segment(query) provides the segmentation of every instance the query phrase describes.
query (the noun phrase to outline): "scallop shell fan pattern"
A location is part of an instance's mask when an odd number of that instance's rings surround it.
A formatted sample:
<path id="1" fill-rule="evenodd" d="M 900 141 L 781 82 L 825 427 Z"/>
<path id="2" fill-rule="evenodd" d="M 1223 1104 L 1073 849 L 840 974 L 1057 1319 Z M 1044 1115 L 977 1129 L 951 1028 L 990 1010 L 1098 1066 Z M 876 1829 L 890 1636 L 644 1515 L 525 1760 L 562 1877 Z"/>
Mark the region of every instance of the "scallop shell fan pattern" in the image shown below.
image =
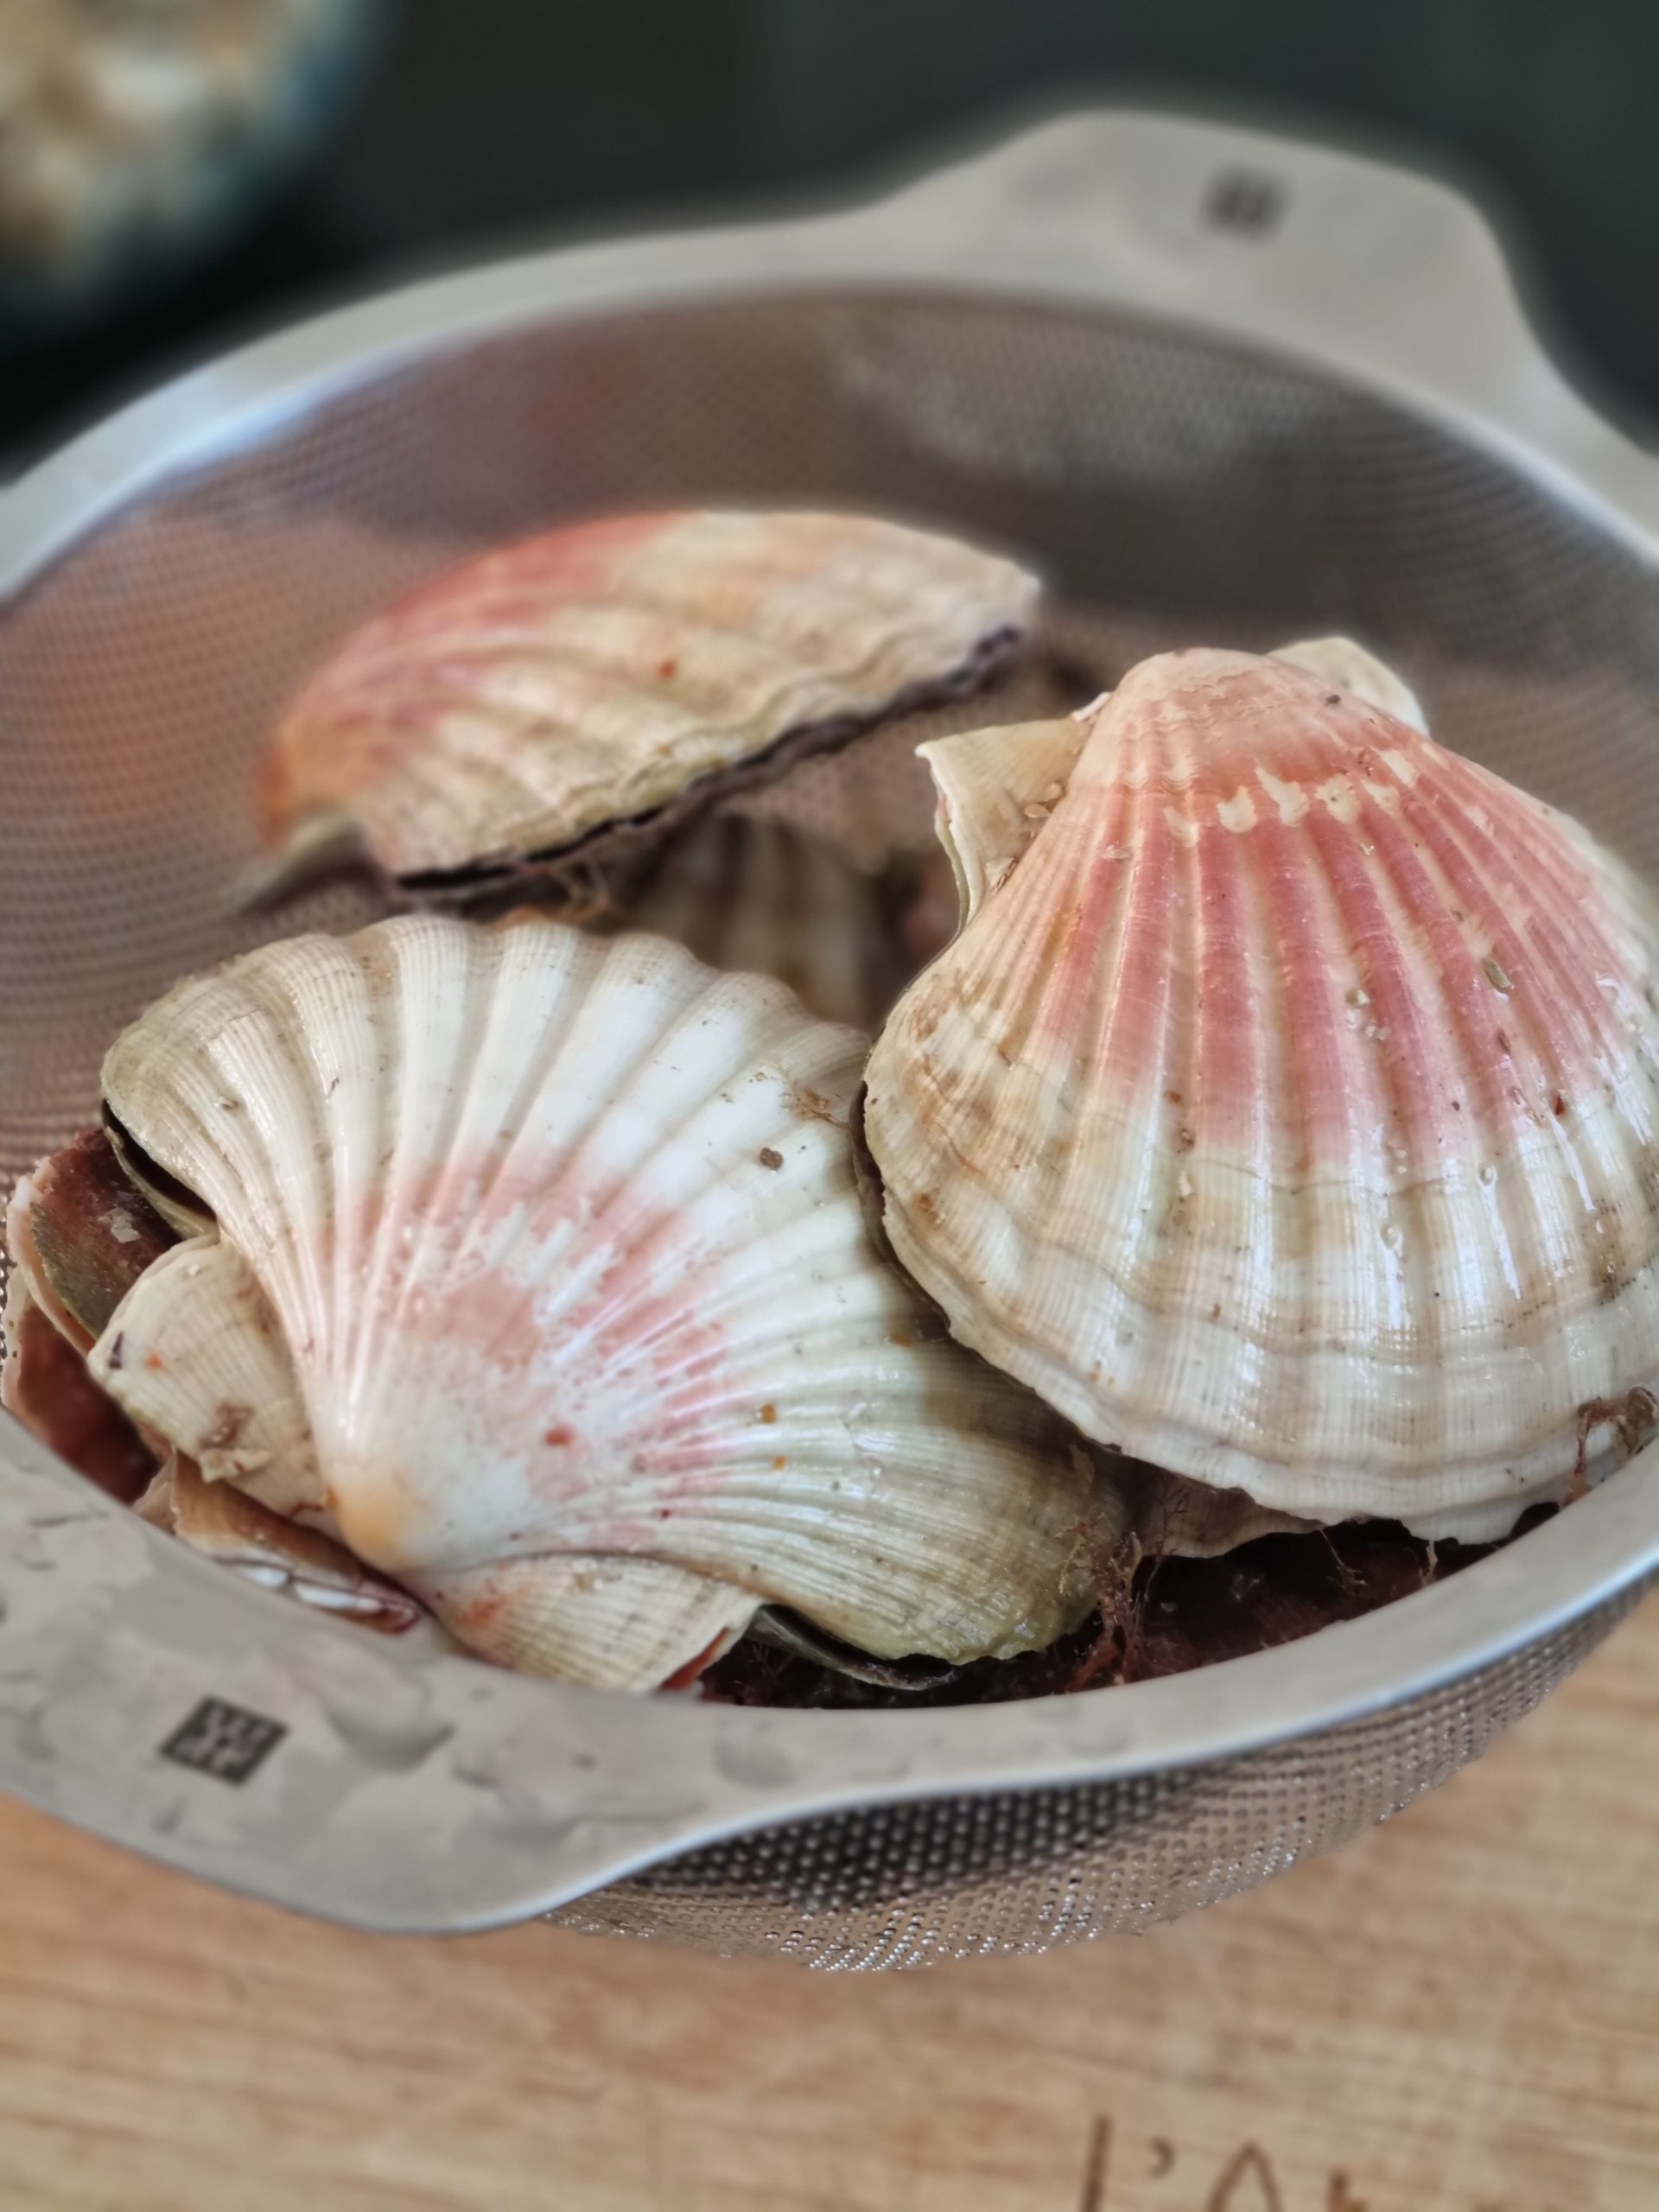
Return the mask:
<path id="1" fill-rule="evenodd" d="M 649 824 L 675 802 L 780 772 L 802 752 L 840 742 L 889 715 L 972 686 L 1011 645 L 1030 618 L 1037 582 L 1012 563 L 947 537 L 858 515 L 690 511 L 611 518 L 564 527 L 469 562 L 413 593 L 352 635 L 308 684 L 276 729 L 262 774 L 266 842 L 276 849 L 327 850 L 347 826 L 385 874 L 435 890 L 446 877 L 503 870 L 580 845 L 593 858 L 601 833 Z"/>
<path id="2" fill-rule="evenodd" d="M 1041 1404 L 955 1345 L 870 1241 L 854 1182 L 847 1124 L 866 1048 L 858 1033 L 811 1020 L 775 981 L 715 974 L 663 938 L 597 940 L 573 926 L 528 918 L 493 929 L 428 915 L 377 925 L 350 939 L 290 939 L 177 988 L 119 1039 L 105 1063 L 105 1096 L 130 1154 L 195 1192 L 257 1279 L 286 1342 L 314 1445 L 328 1526 L 365 1562 L 419 1590 L 467 1582 L 478 1643 L 537 1602 L 524 1563 L 555 1555 L 651 1557 L 801 1611 L 862 1649 L 953 1658 L 1039 1646 L 1076 1623 L 1090 1602 L 1078 1532 L 1115 1502 Z"/>
<path id="3" fill-rule="evenodd" d="M 1083 719 L 1081 755 L 1027 848 L 985 882 L 963 933 L 901 999 L 871 1058 L 864 1119 L 895 1250 L 963 1341 L 1032 1385 L 1089 1434 L 1173 1470 L 1319 1520 L 1386 1514 L 1429 1533 L 1497 1535 L 1535 1498 L 1564 1497 L 1615 1456 L 1618 1408 L 1659 1384 L 1659 1071 L 1650 895 L 1578 825 L 1323 675 L 1247 654 L 1192 650 L 1146 661 Z M 950 835 L 975 855 L 974 823 L 957 818 Z M 971 808 L 973 778 L 939 779 Z M 987 734 L 963 743 L 984 768 Z"/>

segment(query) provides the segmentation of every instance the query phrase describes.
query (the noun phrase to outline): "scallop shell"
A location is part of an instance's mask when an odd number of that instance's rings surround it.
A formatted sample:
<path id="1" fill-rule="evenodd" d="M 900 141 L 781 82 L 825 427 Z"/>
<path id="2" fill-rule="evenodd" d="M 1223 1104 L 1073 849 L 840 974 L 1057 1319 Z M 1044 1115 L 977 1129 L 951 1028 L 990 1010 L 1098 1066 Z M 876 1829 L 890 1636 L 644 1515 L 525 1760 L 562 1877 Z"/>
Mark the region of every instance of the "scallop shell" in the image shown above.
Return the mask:
<path id="1" fill-rule="evenodd" d="M 338 1535 L 285 1340 L 256 1278 L 234 1248 L 210 1234 L 177 1243 L 135 1281 L 86 1356 L 90 1374 L 134 1422 L 190 1461 L 210 1484 L 236 1485 L 272 1514 Z"/>
<path id="2" fill-rule="evenodd" d="M 1272 658 L 1313 673 L 1338 690 L 1377 708 L 1426 735 L 1429 728 L 1416 695 L 1393 670 L 1350 638 L 1336 636 L 1300 641 L 1274 649 Z"/>
<path id="3" fill-rule="evenodd" d="M 955 877 L 962 925 L 970 918 L 988 891 L 1001 883 L 1028 847 L 1068 785 L 1091 724 L 1098 717 L 1110 694 L 1103 694 L 1090 705 L 1066 717 L 948 735 L 920 745 L 916 750 L 933 775 L 936 798 L 935 830 Z M 1276 648 L 1270 658 L 1315 674 L 1330 687 L 1370 704 L 1427 734 L 1421 708 L 1414 694 L 1395 672 L 1351 639 L 1333 635 Z M 949 940 L 933 919 L 931 956 Z"/>
<path id="4" fill-rule="evenodd" d="M 413 916 L 340 940 L 309 937 L 269 947 L 175 989 L 119 1039 L 105 1063 L 105 1094 L 130 1152 L 196 1195 L 258 1282 L 294 1367 L 332 1530 L 369 1565 L 430 1599 L 463 1637 L 504 1655 L 546 1643 L 549 1600 L 538 1563 L 580 1555 L 654 1561 L 725 1587 L 724 1608 L 781 1603 L 876 1656 L 957 1658 L 1039 1647 L 1077 1622 L 1090 1599 L 1078 1532 L 1098 1516 L 1121 1527 L 1118 1501 L 1037 1401 L 955 1346 L 868 1238 L 846 1127 L 865 1049 L 857 1033 L 812 1020 L 776 982 L 713 973 L 666 939 L 597 940 L 572 926 L 526 918 L 501 929 Z"/>
<path id="5" fill-rule="evenodd" d="M 969 733 L 927 743 L 918 749 L 933 773 L 937 798 L 935 830 L 954 874 L 963 923 L 971 918 L 987 895 L 1003 881 L 1064 793 L 1084 745 L 1090 709 L 1065 719 Z"/>
<path id="6" fill-rule="evenodd" d="M 346 1550 L 324 1535 L 277 1516 L 232 1484 L 209 1483 L 189 1460 L 178 1457 L 156 1478 L 137 1506 L 142 1516 L 219 1564 L 238 1573 L 255 1585 L 293 1598 L 315 1608 L 385 1634 L 439 1633 L 409 1594 L 367 1573 Z"/>
<path id="7" fill-rule="evenodd" d="M 6 1281 L 0 1403 L 42 1443 L 99 1487 L 127 1503 L 136 1502 L 155 1474 L 156 1458 L 124 1414 L 89 1380 L 84 1354 L 128 1287 L 171 1241 L 170 1233 L 125 1179 L 100 1131 L 84 1132 L 19 1180 L 8 1204 L 4 1231 L 11 1265 Z"/>
<path id="8" fill-rule="evenodd" d="M 842 747 L 814 754 L 792 766 L 786 777 L 746 792 L 739 802 L 744 811 L 777 817 L 830 841 L 857 866 L 875 875 L 905 865 L 933 845 L 927 833 L 934 803 L 932 782 L 920 755 L 923 744 L 986 727 L 1063 718 L 1096 698 L 1103 686 L 1096 664 L 1098 619 L 1043 601 L 1020 646 L 974 691 L 935 702 L 890 720 Z"/>
<path id="9" fill-rule="evenodd" d="M 176 1340 L 196 1331 L 173 1329 L 165 1343 L 130 1345 L 137 1370 L 113 1392 L 105 1366 L 108 1346 L 92 1338 L 142 1286 L 182 1286 L 184 1321 L 225 1321 L 208 1293 L 220 1282 L 228 1249 L 209 1239 L 173 1249 L 172 1233 L 124 1177 L 104 1131 L 83 1131 L 19 1182 L 7 1211 L 7 1244 L 13 1261 L 5 1311 L 6 1363 L 0 1375 L 0 1401 L 61 1459 L 188 1546 L 256 1582 L 378 1631 L 445 1637 L 409 1595 L 372 1577 L 321 1529 L 283 1517 L 245 1491 L 206 1482 L 202 1470 L 175 1447 L 198 1440 L 150 1418 L 149 1400 L 175 1395 L 181 1370 L 168 1363 Z M 221 1402 L 196 1424 L 209 1473 L 267 1474 L 264 1486 L 284 1511 L 308 1501 L 288 1495 L 277 1453 L 237 1446 L 244 1427 L 264 1428 L 268 1444 L 281 1433 L 283 1403 L 295 1395 L 284 1357 L 267 1357 L 243 1376 L 238 1404 Z M 222 1325 L 206 1336 L 210 1363 L 226 1333 Z M 118 1324 L 113 1337 L 115 1369 L 122 1367 L 123 1338 Z"/>
<path id="10" fill-rule="evenodd" d="M 173 1232 L 124 1174 L 104 1130 L 85 1129 L 19 1180 L 8 1204 L 5 1225 L 7 1251 L 33 1299 L 68 1340 L 83 1352 L 104 1326 L 132 1282 L 175 1241 Z"/>
<path id="11" fill-rule="evenodd" d="M 341 1561 L 364 1573 L 340 1543 L 296 1375 L 280 1327 L 251 1270 L 235 1248 L 211 1236 L 181 1244 L 136 1281 L 87 1357 L 96 1384 L 146 1433 L 170 1445 L 199 1487 L 157 1485 L 151 1502 L 165 1497 L 166 1510 L 149 1516 L 212 1555 L 245 1567 L 245 1539 L 255 1537 L 254 1565 L 283 1566 L 293 1593 L 339 1611 Z M 420 1596 L 465 1644 L 504 1664 L 615 1688 L 652 1688 L 710 1660 L 746 1629 L 758 1603 L 748 1592 L 657 1560 L 573 1555 L 493 1563 L 423 1582 Z M 234 1488 L 238 1503 L 216 1504 L 199 1489 L 203 1478 L 214 1496 Z M 318 1557 L 337 1569 L 316 1597 Z M 280 1587 L 281 1575 L 255 1575 Z"/>
<path id="12" fill-rule="evenodd" d="M 44 1446 L 94 1484 L 126 1503 L 137 1502 L 156 1474 L 156 1459 L 129 1420 L 88 1377 L 84 1357 L 31 1295 L 23 1269 L 15 1267 L 7 1282 L 4 1317 L 5 1355 L 0 1368 L 0 1404 Z"/>
<path id="13" fill-rule="evenodd" d="M 781 820 L 725 810 L 704 815 L 680 836 L 654 849 L 614 894 L 618 913 L 629 927 L 667 935 L 715 968 L 771 975 L 789 985 L 809 1012 L 824 1020 L 869 1027 L 884 1015 L 905 980 L 882 883 L 851 865 L 835 847 Z"/>
<path id="14" fill-rule="evenodd" d="M 741 1632 L 751 1611 L 730 1588 L 650 1560 L 563 1559 L 509 1564 L 504 1573 L 533 1578 L 529 1605 L 501 1605 L 502 1576 L 497 1570 L 472 1570 L 440 1591 L 423 1592 L 429 1612 L 403 1588 L 369 1573 L 349 1551 L 319 1529 L 279 1516 L 236 1484 L 208 1481 L 191 1460 L 175 1456 L 137 1503 L 141 1515 L 193 1548 L 256 1584 L 347 1622 L 439 1649 L 481 1647 L 499 1663 L 621 1689 L 655 1688 L 708 1665 Z M 444 1622 L 475 1635 L 451 1635 Z"/>
<path id="15" fill-rule="evenodd" d="M 1089 715 L 1065 793 L 978 904 L 957 941 L 906 992 L 872 1054 L 864 1121 L 894 1250 L 964 1341 L 1035 1388 L 1090 1435 L 1177 1471 L 1313 1519 L 1391 1515 L 1419 1532 L 1490 1538 L 1535 1500 L 1564 1498 L 1611 1463 L 1659 1387 L 1659 1090 L 1649 894 L 1576 824 L 1326 678 L 1273 659 L 1198 650 L 1147 660 Z M 953 812 L 951 834 L 979 858 L 1007 859 L 1005 837 Z"/>
<path id="16" fill-rule="evenodd" d="M 862 517 L 804 513 L 671 512 L 614 518 L 567 527 L 474 561 L 418 590 L 351 637 L 300 696 L 276 731 L 264 773 L 267 842 L 298 854 L 328 845 L 343 824 L 385 874 L 429 889 L 459 875 L 466 887 L 529 860 L 607 855 L 630 837 L 670 827 L 677 802 L 699 805 L 718 789 L 780 772 L 791 760 L 928 700 L 972 687 L 1017 639 L 1036 600 L 1035 580 L 1013 564 L 952 540 Z"/>

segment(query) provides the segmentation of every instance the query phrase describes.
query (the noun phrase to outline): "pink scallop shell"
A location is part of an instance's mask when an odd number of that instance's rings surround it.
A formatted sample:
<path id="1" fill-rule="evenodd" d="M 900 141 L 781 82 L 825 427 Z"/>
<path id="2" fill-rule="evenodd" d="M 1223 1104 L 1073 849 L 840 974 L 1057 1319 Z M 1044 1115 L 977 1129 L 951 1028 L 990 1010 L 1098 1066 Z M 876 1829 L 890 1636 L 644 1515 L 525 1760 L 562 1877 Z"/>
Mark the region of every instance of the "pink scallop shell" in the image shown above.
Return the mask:
<path id="1" fill-rule="evenodd" d="M 1659 1035 L 1653 1007 L 1654 925 L 1648 894 L 1575 823 L 1388 714 L 1298 668 L 1244 654 L 1195 650 L 1146 661 L 1085 718 L 1085 744 L 1063 797 L 948 950 L 901 1000 L 870 1062 L 867 1121 L 896 1249 L 964 1340 L 1035 1387 L 1092 1435 L 1281 1510 L 1331 1519 L 1357 1511 L 1490 1534 L 1536 1497 L 1565 1495 L 1613 1433 L 1600 1407 L 1659 1385 Z"/>
<path id="2" fill-rule="evenodd" d="M 504 870 L 607 836 L 613 846 L 628 825 L 668 826 L 664 809 L 782 770 L 804 752 L 838 742 L 890 715 L 974 684 L 1022 630 L 1036 597 L 1035 580 L 1011 563 L 949 538 L 867 518 L 836 514 L 670 512 L 579 523 L 484 556 L 421 588 L 350 637 L 297 698 L 276 731 L 264 768 L 262 798 L 268 841 L 278 847 L 317 843 L 320 826 L 345 819 L 382 871 L 398 878 Z"/>

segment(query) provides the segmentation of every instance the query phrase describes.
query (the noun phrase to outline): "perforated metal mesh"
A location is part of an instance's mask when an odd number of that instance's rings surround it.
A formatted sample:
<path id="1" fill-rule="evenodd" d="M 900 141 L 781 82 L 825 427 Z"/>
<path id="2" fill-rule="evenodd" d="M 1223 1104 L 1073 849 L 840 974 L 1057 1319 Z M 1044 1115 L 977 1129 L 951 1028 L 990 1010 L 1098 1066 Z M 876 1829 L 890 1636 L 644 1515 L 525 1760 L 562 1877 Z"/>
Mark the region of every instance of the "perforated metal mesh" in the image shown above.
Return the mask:
<path id="1" fill-rule="evenodd" d="M 1109 315 L 957 298 L 850 295 L 609 315 L 450 348 L 318 404 L 236 455 L 184 474 L 86 539 L 0 615 L 0 1179 L 7 1180 L 93 1110 L 101 1052 L 118 1027 L 177 976 L 270 934 L 366 918 L 367 894 L 337 891 L 264 920 L 232 917 L 228 887 L 254 851 L 250 769 L 275 712 L 316 658 L 387 596 L 477 545 L 593 508 L 702 499 L 862 505 L 977 533 L 1034 559 L 1065 598 L 1065 639 L 1103 685 L 1141 652 L 1174 642 L 1263 644 L 1340 627 L 1397 658 L 1446 739 L 1578 812 L 1641 866 L 1659 871 L 1659 781 L 1650 703 L 1659 693 L 1659 592 L 1636 555 L 1518 473 L 1381 402 L 1314 375 Z M 1240 1887 L 1394 1809 L 1455 1769 L 1570 1668 L 1608 1624 L 1594 1616 L 1473 1683 L 1327 1738 L 1216 1769 L 1130 1784 L 841 1816 L 703 1853 L 588 1904 L 589 1922 L 854 1965 L 1026 1947 L 1154 1920 Z M 780 804 L 874 855 L 925 830 L 931 807 L 910 732 L 806 768 Z"/>
<path id="2" fill-rule="evenodd" d="M 729 1955 L 768 1954 L 832 1971 L 915 1967 L 965 1956 L 1036 1952 L 1113 1932 L 1141 1929 L 1242 1891 L 1394 1815 L 1471 1761 L 1560 1683 L 1637 1601 L 1633 1592 L 1469 1680 L 1332 1732 L 1212 1767 L 1160 1772 L 1122 1783 L 925 1801 L 785 1825 L 690 1854 L 552 1916 L 588 1933 L 659 1936 Z"/>

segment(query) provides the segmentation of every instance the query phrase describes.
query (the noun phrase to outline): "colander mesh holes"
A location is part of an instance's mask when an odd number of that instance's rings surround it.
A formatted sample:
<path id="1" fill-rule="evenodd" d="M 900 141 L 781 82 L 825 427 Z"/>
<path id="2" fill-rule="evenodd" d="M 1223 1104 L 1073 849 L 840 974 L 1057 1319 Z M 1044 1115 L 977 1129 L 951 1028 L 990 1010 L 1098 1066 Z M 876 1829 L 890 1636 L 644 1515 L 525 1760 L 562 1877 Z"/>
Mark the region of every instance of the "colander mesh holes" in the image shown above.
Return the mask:
<path id="1" fill-rule="evenodd" d="M 662 1936 L 724 1954 L 773 1954 L 824 1969 L 912 1967 L 976 1955 L 1038 1952 L 1107 1933 L 1143 1929 L 1239 1892 L 1396 1813 L 1483 1752 L 1499 1732 L 1535 1707 L 1638 1601 L 1633 1590 L 1473 1677 L 1359 1723 L 1221 1765 L 1077 1789 L 922 1801 L 790 1824 L 683 1856 L 551 1916 L 564 1925 L 594 1933 Z"/>
<path id="2" fill-rule="evenodd" d="M 1450 741 L 1580 812 L 1638 864 L 1659 871 L 1659 802 L 1648 704 L 1659 683 L 1655 581 L 1635 555 L 1513 474 L 1382 404 L 1319 377 L 1109 315 L 964 300 L 836 297 L 619 315 L 448 348 L 336 396 L 233 455 L 180 474 L 75 546 L 0 614 L 0 1176 L 8 1179 L 86 1115 L 111 1031 L 176 977 L 266 935 L 367 918 L 369 901 L 340 894 L 257 920 L 232 919 L 226 887 L 256 842 L 251 768 L 271 719 L 321 654 L 385 599 L 461 554 L 575 512 L 697 499 L 871 505 L 977 532 L 1032 555 L 1079 611 L 1072 640 L 1108 683 L 1144 651 L 1183 641 L 1279 643 L 1289 633 L 1346 626 L 1400 658 Z M 790 807 L 869 848 L 889 842 L 894 804 L 927 836 L 927 785 L 893 748 L 868 781 L 851 759 L 802 778 Z"/>

